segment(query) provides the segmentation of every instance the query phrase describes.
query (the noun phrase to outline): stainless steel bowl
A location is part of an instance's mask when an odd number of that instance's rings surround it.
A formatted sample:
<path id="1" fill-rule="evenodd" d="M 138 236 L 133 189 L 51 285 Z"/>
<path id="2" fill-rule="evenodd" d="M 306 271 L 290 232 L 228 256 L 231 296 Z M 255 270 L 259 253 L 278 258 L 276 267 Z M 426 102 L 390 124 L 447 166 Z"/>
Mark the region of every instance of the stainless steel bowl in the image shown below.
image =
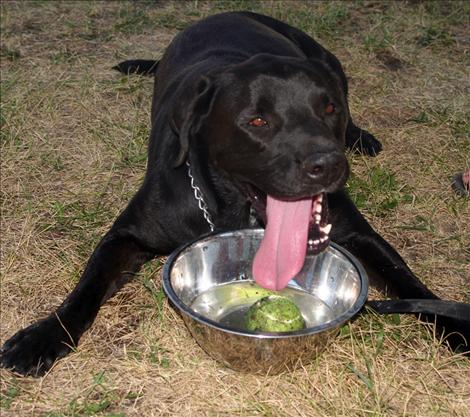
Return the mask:
<path id="1" fill-rule="evenodd" d="M 189 330 L 200 346 L 213 358 L 234 369 L 251 373 L 266 374 L 275 374 L 287 369 L 292 369 L 300 363 L 305 364 L 315 359 L 337 333 L 340 326 L 353 317 L 362 307 L 366 301 L 368 289 L 368 279 L 363 267 L 349 252 L 334 243 L 324 252 L 315 256 L 307 256 L 303 269 L 288 285 L 289 291 L 301 291 L 319 299 L 330 314 L 324 315 L 318 305 L 308 312 L 319 317 L 320 321 L 299 331 L 282 333 L 269 333 L 253 332 L 215 320 L 211 312 L 210 297 L 205 300 L 204 308 L 199 308 L 197 313 L 192 306 L 198 297 L 202 297 L 217 286 L 216 290 L 233 287 L 227 283 L 252 281 L 251 265 L 264 233 L 263 229 L 249 229 L 212 235 L 179 248 L 169 257 L 164 267 L 163 284 L 167 296 L 180 312 Z M 223 302 L 229 307 L 234 301 L 229 290 L 223 294 Z"/>

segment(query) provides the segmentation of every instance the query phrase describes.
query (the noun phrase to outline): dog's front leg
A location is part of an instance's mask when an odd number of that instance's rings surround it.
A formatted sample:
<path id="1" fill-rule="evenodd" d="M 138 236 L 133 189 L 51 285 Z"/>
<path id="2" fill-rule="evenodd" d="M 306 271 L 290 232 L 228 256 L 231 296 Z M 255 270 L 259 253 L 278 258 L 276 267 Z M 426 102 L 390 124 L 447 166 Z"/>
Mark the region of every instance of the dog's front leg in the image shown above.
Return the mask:
<path id="1" fill-rule="evenodd" d="M 58 358 L 63 357 L 75 347 L 84 331 L 89 328 L 95 318 L 102 303 L 111 296 L 137 272 L 143 263 L 153 257 L 154 253 L 143 246 L 138 240 L 128 233 L 112 229 L 102 240 L 95 250 L 79 282 L 75 288 L 56 311 L 47 317 L 18 332 L 5 343 L 1 350 L 0 361 L 1 366 L 7 368 L 24 375 L 40 376 L 44 374 Z"/>
<path id="2" fill-rule="evenodd" d="M 377 233 L 372 228 L 344 192 L 329 195 L 328 201 L 331 209 L 333 226 L 331 236 L 332 240 L 343 246 L 361 260 L 372 278 L 372 283 L 388 295 L 404 299 L 437 299 L 439 298 L 417 278 L 394 248 Z M 444 336 L 452 349 L 459 351 L 470 352 L 470 317 L 464 317 L 457 319 L 431 314 L 421 314 L 420 317 L 431 323 L 435 323 L 438 336 Z"/>

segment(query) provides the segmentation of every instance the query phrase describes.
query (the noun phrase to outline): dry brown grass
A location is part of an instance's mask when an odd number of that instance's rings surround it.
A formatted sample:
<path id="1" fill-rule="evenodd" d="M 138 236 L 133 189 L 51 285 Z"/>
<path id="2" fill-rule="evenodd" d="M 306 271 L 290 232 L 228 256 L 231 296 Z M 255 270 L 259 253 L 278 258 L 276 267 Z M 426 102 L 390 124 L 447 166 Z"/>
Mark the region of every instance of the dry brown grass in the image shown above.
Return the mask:
<path id="1" fill-rule="evenodd" d="M 158 58 L 172 37 L 188 22 L 222 9 L 250 7 L 280 17 L 309 31 L 341 58 L 351 79 L 351 106 L 360 124 L 375 133 L 384 143 L 384 152 L 376 159 L 353 157 L 352 190 L 360 195 L 363 210 L 374 226 L 399 250 L 417 274 L 442 297 L 470 302 L 470 222 L 468 200 L 455 197 L 450 188 L 450 176 L 470 166 L 468 53 L 470 44 L 469 7 L 465 2 L 337 3 L 270 1 L 238 1 L 232 2 L 164 2 L 150 3 L 52 2 L 2 2 L 2 104 L 2 176 L 1 341 L 55 307 L 73 287 L 94 245 L 129 199 L 143 177 L 152 83 L 150 79 L 123 79 L 109 68 L 124 58 Z M 58 362 L 49 374 L 40 379 L 20 378 L 1 370 L 1 416 L 333 416 L 470 416 L 470 362 L 441 346 L 412 318 L 362 316 L 343 331 L 337 342 L 314 365 L 274 377 L 247 376 L 226 369 L 209 359 L 192 340 L 178 315 L 164 301 L 160 307 L 159 261 L 154 262 L 102 309 L 94 326 L 82 339 L 77 352 Z M 151 293 L 144 284 L 154 278 L 155 286 Z M 359 175 L 369 180 L 358 183 Z"/>

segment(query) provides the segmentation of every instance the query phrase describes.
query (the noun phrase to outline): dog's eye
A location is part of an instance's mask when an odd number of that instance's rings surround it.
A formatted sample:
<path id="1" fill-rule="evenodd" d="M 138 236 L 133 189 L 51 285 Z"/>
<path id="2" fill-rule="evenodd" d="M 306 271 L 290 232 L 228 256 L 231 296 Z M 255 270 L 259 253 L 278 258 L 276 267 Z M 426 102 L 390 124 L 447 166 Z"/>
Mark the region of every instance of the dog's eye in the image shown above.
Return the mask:
<path id="1" fill-rule="evenodd" d="M 334 104 L 333 103 L 329 103 L 325 108 L 325 112 L 326 114 L 330 114 L 334 113 L 336 108 Z"/>
<path id="2" fill-rule="evenodd" d="M 249 125 L 255 127 L 263 127 L 268 125 L 268 122 L 260 117 L 256 117 L 248 122 Z"/>

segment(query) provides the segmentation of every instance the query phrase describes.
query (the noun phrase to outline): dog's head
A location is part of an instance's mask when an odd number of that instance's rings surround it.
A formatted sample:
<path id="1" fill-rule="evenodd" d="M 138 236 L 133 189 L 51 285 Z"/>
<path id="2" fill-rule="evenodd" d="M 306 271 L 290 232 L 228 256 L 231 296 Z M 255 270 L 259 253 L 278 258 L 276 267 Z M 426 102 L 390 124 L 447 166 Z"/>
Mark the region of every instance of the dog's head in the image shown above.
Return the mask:
<path id="1" fill-rule="evenodd" d="M 296 241 L 308 241 L 311 252 L 321 252 L 328 244 L 328 235 L 331 228 L 327 221 L 326 193 L 338 190 L 345 184 L 349 171 L 345 151 L 345 133 L 349 116 L 346 98 L 339 76 L 323 62 L 317 61 L 260 54 L 240 64 L 229 67 L 223 72 L 201 78 L 183 113 L 179 107 L 175 120 L 181 144 L 177 165 L 186 159 L 189 148 L 197 147 L 216 171 L 232 181 L 252 203 L 267 224 L 266 234 L 270 234 L 269 227 L 275 227 L 276 241 L 269 244 L 281 245 L 284 252 Z M 284 278 L 275 278 L 273 283 L 261 282 L 266 286 L 277 289 L 285 285 L 293 269 L 297 269 L 301 258 L 297 253 L 292 255 L 288 272 L 282 274 Z M 298 234 L 292 237 L 289 229 Z"/>
<path id="2" fill-rule="evenodd" d="M 305 60 L 260 54 L 215 76 L 203 77 L 196 88 L 193 99 L 187 102 L 185 110 L 178 102 L 179 135 L 182 142 L 178 165 L 184 161 L 190 143 L 196 135 L 207 145 L 210 160 L 216 167 L 241 183 L 253 185 L 268 194 L 282 199 L 293 200 L 309 197 L 318 193 L 335 191 L 343 185 L 348 175 L 348 167 L 344 152 L 345 131 L 349 115 L 346 99 L 339 77 L 325 64 L 319 61 Z"/>

